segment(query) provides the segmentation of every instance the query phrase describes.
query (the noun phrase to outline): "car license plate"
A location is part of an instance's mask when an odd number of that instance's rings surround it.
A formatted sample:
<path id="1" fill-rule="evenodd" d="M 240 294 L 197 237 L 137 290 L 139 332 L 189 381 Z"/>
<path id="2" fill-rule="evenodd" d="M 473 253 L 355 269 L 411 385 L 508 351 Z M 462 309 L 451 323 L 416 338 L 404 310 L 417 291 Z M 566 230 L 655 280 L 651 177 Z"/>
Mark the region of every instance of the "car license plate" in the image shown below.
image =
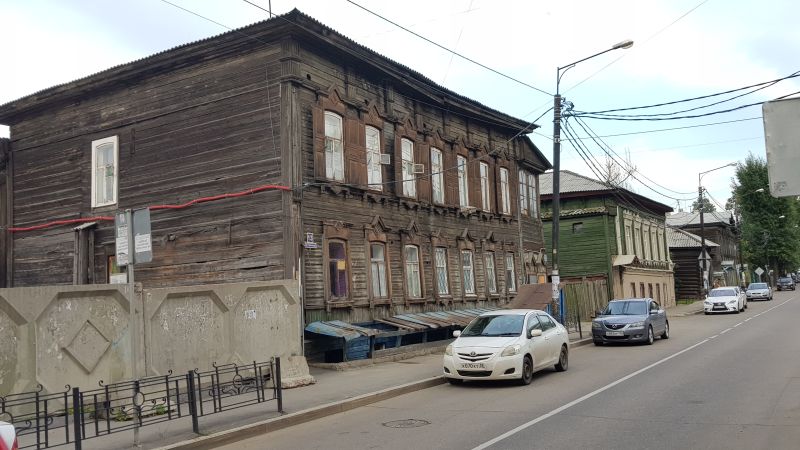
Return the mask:
<path id="1" fill-rule="evenodd" d="M 606 336 L 624 336 L 624 332 L 620 331 L 607 331 L 606 334 Z"/>
<path id="2" fill-rule="evenodd" d="M 461 366 L 464 369 L 485 369 L 485 367 L 484 363 L 462 363 Z"/>
<path id="3" fill-rule="evenodd" d="M 724 310 L 727 309 L 723 306 L 715 306 L 714 305 L 713 310 Z"/>

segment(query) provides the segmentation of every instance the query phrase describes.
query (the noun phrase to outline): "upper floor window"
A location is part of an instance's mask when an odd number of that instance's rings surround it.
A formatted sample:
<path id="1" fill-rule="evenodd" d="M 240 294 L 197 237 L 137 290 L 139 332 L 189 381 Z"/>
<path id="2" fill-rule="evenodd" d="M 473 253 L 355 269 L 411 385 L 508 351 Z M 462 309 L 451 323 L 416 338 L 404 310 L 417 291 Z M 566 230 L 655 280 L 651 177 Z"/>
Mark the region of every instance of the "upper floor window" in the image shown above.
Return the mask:
<path id="1" fill-rule="evenodd" d="M 643 257 L 642 251 L 642 247 L 641 232 L 640 228 L 636 227 L 635 229 L 634 227 L 634 239 L 635 255 L 641 258 Z M 644 294 L 641 295 L 644 296 Z"/>
<path id="2" fill-rule="evenodd" d="M 467 175 L 466 158 L 462 156 L 457 156 L 457 170 L 458 180 L 459 200 L 459 204 L 461 207 L 465 207 L 469 206 L 468 189 Z"/>
<path id="3" fill-rule="evenodd" d="M 403 138 L 401 140 L 402 162 L 403 191 L 403 195 L 409 197 L 416 197 L 416 183 L 415 176 L 413 172 L 414 166 L 414 145 L 411 140 Z"/>
<path id="4" fill-rule="evenodd" d="M 342 117 L 332 112 L 325 111 L 325 159 L 326 177 L 333 180 L 344 181 L 344 162 Z"/>
<path id="5" fill-rule="evenodd" d="M 501 206 L 502 204 L 501 212 L 504 214 L 510 214 L 511 212 L 510 202 L 509 181 L 509 171 L 505 168 L 501 168 L 500 171 L 501 198 Z"/>
<path id="6" fill-rule="evenodd" d="M 483 210 L 488 211 L 490 210 L 490 204 L 489 181 L 489 166 L 487 163 L 481 162 L 479 167 L 480 171 L 480 185 L 482 205 Z"/>
<path id="7" fill-rule="evenodd" d="M 108 138 L 92 141 L 92 207 L 98 207 L 117 204 L 118 182 L 118 136 L 113 136 Z"/>
<path id="8" fill-rule="evenodd" d="M 538 198 L 536 188 L 536 179 L 534 175 L 529 173 L 527 174 L 528 182 L 528 196 L 530 204 L 530 212 L 532 217 L 537 217 L 538 213 Z"/>
<path id="9" fill-rule="evenodd" d="M 473 252 L 469 250 L 462 250 L 462 266 L 464 289 L 464 293 L 470 295 L 475 295 L 475 279 L 474 275 Z"/>
<path id="10" fill-rule="evenodd" d="M 386 249 L 384 244 L 380 243 L 372 243 L 370 246 L 370 258 L 371 274 L 372 294 L 373 298 L 388 298 L 388 288 L 386 268 L 387 268 L 386 257 Z"/>
<path id="11" fill-rule="evenodd" d="M 329 283 L 330 294 L 332 298 L 344 298 L 348 297 L 348 269 L 346 247 L 345 242 L 340 240 L 328 240 L 328 247 Z"/>
<path id="12" fill-rule="evenodd" d="M 432 199 L 434 203 L 440 204 L 444 204 L 443 169 L 442 151 L 436 148 L 431 148 L 431 167 Z"/>
<path id="13" fill-rule="evenodd" d="M 644 259 L 649 260 L 651 259 L 651 251 L 650 238 L 650 234 L 649 230 L 645 229 L 643 231 L 643 249 Z"/>
<path id="14" fill-rule="evenodd" d="M 407 296 L 411 298 L 422 298 L 419 246 L 413 245 L 406 245 L 404 249 L 405 255 L 405 264 L 406 286 Z"/>
<path id="15" fill-rule="evenodd" d="M 521 214 L 526 215 L 528 214 L 528 196 L 527 175 L 525 171 L 521 170 L 519 172 L 519 188 L 520 206 L 520 210 Z"/>
<path id="16" fill-rule="evenodd" d="M 380 132 L 377 128 L 370 126 L 366 126 L 366 147 L 367 165 L 368 185 L 369 189 L 378 190 L 382 190 L 382 167 L 380 163 L 380 158 L 381 154 L 380 147 Z"/>
<path id="17" fill-rule="evenodd" d="M 507 288 L 509 292 L 516 292 L 516 279 L 514 263 L 514 253 L 508 253 L 505 258 L 506 260 L 506 282 Z"/>
<path id="18" fill-rule="evenodd" d="M 437 293 L 440 295 L 445 295 L 449 294 L 449 289 L 447 267 L 447 249 L 442 247 L 436 247 L 434 255 L 435 257 L 435 271 L 437 286 Z"/>
<path id="19" fill-rule="evenodd" d="M 631 226 L 630 224 L 624 224 L 625 236 L 625 250 L 624 254 L 633 254 L 633 242 Z"/>
<path id="20" fill-rule="evenodd" d="M 496 270 L 495 269 L 494 252 L 486 252 L 485 257 L 486 279 L 487 285 L 487 289 L 490 294 L 496 294 L 497 292 Z"/>

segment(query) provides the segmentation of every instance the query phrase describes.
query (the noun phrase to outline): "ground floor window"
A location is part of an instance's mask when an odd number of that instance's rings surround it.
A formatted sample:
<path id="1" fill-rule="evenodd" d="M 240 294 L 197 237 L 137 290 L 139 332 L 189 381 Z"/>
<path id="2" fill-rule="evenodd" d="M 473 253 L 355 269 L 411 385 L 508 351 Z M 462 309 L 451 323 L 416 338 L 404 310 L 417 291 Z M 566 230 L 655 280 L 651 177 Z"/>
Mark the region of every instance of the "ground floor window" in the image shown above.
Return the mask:
<path id="1" fill-rule="evenodd" d="M 438 295 L 445 295 L 449 294 L 449 288 L 447 270 L 447 249 L 442 247 L 437 247 L 435 250 L 435 268 L 437 291 Z"/>
<path id="2" fill-rule="evenodd" d="M 405 256 L 406 288 L 408 297 L 413 298 L 421 298 L 422 294 L 420 272 L 420 267 L 419 248 L 415 245 L 406 245 L 404 250 Z"/>
<path id="3" fill-rule="evenodd" d="M 474 274 L 473 253 L 469 250 L 462 250 L 462 267 L 464 287 L 464 293 L 468 295 L 475 295 L 475 279 Z"/>
<path id="4" fill-rule="evenodd" d="M 344 298 L 348 296 L 348 270 L 345 241 L 331 240 L 328 244 L 329 287 L 331 297 L 336 298 Z"/>
<path id="5" fill-rule="evenodd" d="M 496 294 L 497 292 L 496 270 L 495 269 L 494 252 L 487 252 L 485 255 L 485 262 L 487 282 L 487 289 L 489 294 Z"/>
<path id="6" fill-rule="evenodd" d="M 386 269 L 387 265 L 386 260 L 386 252 L 385 245 L 380 243 L 372 243 L 370 246 L 370 256 L 371 276 L 372 294 L 374 298 L 388 298 L 388 287 Z"/>
<path id="7" fill-rule="evenodd" d="M 506 282 L 507 288 L 509 292 L 516 292 L 516 280 L 514 262 L 514 253 L 508 253 L 505 258 L 506 268 Z"/>

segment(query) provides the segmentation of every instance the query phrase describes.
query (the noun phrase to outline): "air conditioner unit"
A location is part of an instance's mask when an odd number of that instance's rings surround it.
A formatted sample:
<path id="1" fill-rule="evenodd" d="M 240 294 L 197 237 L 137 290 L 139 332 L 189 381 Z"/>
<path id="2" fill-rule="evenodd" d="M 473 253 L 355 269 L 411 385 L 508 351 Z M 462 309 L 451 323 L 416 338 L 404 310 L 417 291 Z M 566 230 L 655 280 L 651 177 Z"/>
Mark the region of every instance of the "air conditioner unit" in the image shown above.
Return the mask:
<path id="1" fill-rule="evenodd" d="M 391 155 L 389 154 L 380 154 L 380 159 L 379 163 L 382 165 L 387 165 L 391 164 Z"/>
<path id="2" fill-rule="evenodd" d="M 413 174 L 424 174 L 425 172 L 425 168 L 424 164 L 413 164 L 412 171 Z"/>

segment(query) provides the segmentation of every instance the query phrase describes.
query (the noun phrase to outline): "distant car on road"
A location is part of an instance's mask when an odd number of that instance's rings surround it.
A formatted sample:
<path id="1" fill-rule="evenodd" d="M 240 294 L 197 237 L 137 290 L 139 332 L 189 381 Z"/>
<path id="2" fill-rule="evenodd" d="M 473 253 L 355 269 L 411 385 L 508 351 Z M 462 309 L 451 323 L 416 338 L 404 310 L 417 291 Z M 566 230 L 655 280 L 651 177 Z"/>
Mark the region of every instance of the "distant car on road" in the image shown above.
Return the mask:
<path id="1" fill-rule="evenodd" d="M 552 366 L 558 371 L 566 371 L 568 367 L 569 347 L 567 330 L 544 311 L 525 309 L 491 311 L 482 314 L 471 321 L 463 331 L 454 331 L 455 341 L 446 347 L 443 363 L 444 377 L 452 384 L 458 384 L 466 380 L 515 380 L 522 385 L 531 384 L 534 372 Z"/>
<path id="2" fill-rule="evenodd" d="M 6 422 L 0 421 L 0 450 L 18 450 L 18 444 L 16 436 L 15 427 L 11 424 Z"/>
<path id="3" fill-rule="evenodd" d="M 796 286 L 795 281 L 790 277 L 782 277 L 777 280 L 777 291 L 786 290 L 795 290 Z"/>
<path id="4" fill-rule="evenodd" d="M 748 300 L 772 300 L 773 296 L 771 287 L 767 283 L 760 282 L 756 283 L 750 283 L 747 288 L 746 292 L 746 296 Z"/>
<path id="5" fill-rule="evenodd" d="M 735 287 L 722 287 L 711 290 L 708 297 L 704 301 L 704 313 L 707 315 L 713 313 L 732 312 L 736 313 L 743 312 L 747 306 L 746 302 L 747 300 L 745 295 L 743 295 L 739 289 Z"/>
<path id="6" fill-rule="evenodd" d="M 592 321 L 592 333 L 594 345 L 601 345 L 605 343 L 622 342 L 644 342 L 652 345 L 657 334 L 663 339 L 669 339 L 669 323 L 666 313 L 657 302 L 649 298 L 636 298 L 634 299 L 612 300 L 604 310 L 598 312 L 598 316 Z"/>

